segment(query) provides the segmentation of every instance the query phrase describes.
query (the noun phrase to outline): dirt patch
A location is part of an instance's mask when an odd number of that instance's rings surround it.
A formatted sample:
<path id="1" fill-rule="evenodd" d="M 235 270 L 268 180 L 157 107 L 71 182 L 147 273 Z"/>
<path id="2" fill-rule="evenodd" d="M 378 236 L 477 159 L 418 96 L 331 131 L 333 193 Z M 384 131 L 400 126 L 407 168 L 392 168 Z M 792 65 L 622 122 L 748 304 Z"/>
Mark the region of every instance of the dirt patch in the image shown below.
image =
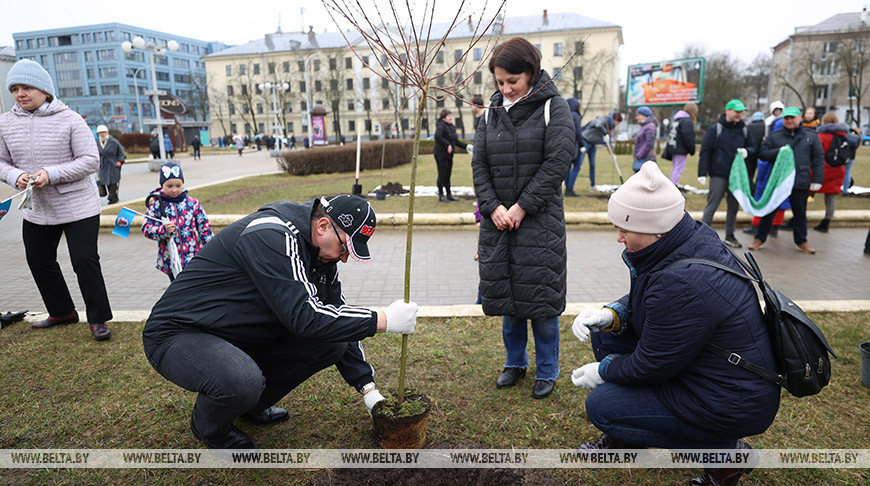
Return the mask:
<path id="1" fill-rule="evenodd" d="M 410 191 L 406 189 L 398 182 L 389 182 L 381 187 L 380 191 L 385 192 L 389 195 L 399 195 L 409 193 Z"/>
<path id="2" fill-rule="evenodd" d="M 365 469 L 345 469 L 325 470 L 318 476 L 311 480 L 310 484 L 316 486 L 383 485 L 413 486 L 424 485 L 459 485 L 469 484 L 501 486 L 533 485 L 554 486 L 563 484 L 541 470 L 530 469 Z M 460 448 L 487 449 L 492 447 L 479 444 L 438 443 L 429 445 L 426 449 L 455 449 Z"/>

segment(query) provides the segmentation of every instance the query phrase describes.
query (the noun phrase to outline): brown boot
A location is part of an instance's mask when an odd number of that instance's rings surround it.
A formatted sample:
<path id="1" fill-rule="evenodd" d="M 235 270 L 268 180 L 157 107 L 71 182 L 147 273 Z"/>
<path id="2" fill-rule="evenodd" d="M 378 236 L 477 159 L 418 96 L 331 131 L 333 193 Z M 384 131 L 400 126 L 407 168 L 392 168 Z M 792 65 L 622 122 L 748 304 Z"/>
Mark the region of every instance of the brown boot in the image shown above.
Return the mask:
<path id="1" fill-rule="evenodd" d="M 760 240 L 756 238 L 748 247 L 749 250 L 753 251 L 761 249 L 763 247 L 764 243 Z"/>
<path id="2" fill-rule="evenodd" d="M 601 434 L 599 438 L 593 441 L 587 442 L 578 447 L 579 450 L 589 450 L 612 449 L 621 449 L 634 448 L 624 443 L 605 434 Z"/>
<path id="3" fill-rule="evenodd" d="M 748 474 L 752 471 L 752 467 L 746 468 L 732 468 L 704 469 L 704 476 L 692 478 L 688 484 L 691 486 L 735 486 L 740 478 L 744 474 Z M 735 450 L 752 450 L 751 446 L 743 440 L 738 440 Z"/>
<path id="4" fill-rule="evenodd" d="M 814 248 L 810 246 L 807 242 L 805 242 L 799 245 L 795 248 L 799 251 L 810 254 L 815 254 L 816 252 Z"/>

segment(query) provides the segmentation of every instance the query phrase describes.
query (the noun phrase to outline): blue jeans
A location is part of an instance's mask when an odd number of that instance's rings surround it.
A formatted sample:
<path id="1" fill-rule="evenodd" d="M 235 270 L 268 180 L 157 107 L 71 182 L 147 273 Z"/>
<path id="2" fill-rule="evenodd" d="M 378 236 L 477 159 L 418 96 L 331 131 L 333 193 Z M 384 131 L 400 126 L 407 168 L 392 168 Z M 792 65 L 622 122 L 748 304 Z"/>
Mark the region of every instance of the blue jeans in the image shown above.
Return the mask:
<path id="1" fill-rule="evenodd" d="M 842 194 L 844 195 L 847 193 L 848 189 L 851 179 L 851 170 L 854 163 L 854 159 L 850 159 L 846 164 L 845 174 L 844 179 L 842 190 Z"/>
<path id="2" fill-rule="evenodd" d="M 736 447 L 736 439 L 726 439 L 700 429 L 682 421 L 669 411 L 658 398 L 653 387 L 634 387 L 605 382 L 590 392 L 586 401 L 587 418 L 600 430 L 609 436 L 632 446 L 643 447 L 655 447 L 671 449 L 699 448 L 708 449 L 728 449 Z M 615 336 L 606 332 L 592 332 L 591 339 L 594 354 L 599 361 L 609 354 L 614 353 L 624 354 L 633 350 L 637 343 L 637 337 L 630 331 L 623 335 Z"/>
<path id="3" fill-rule="evenodd" d="M 573 190 L 576 180 L 579 175 L 583 160 L 584 154 L 580 153 L 571 163 L 569 172 L 566 175 L 565 180 L 565 184 L 566 190 Z"/>
<path id="4" fill-rule="evenodd" d="M 555 380 L 559 374 L 558 358 L 559 354 L 559 326 L 558 317 L 531 319 L 531 325 L 535 342 L 536 366 L 536 380 Z M 527 319 L 508 316 L 503 316 L 503 336 L 506 352 L 506 359 L 505 368 L 528 368 L 528 356 L 526 351 L 528 332 Z"/>

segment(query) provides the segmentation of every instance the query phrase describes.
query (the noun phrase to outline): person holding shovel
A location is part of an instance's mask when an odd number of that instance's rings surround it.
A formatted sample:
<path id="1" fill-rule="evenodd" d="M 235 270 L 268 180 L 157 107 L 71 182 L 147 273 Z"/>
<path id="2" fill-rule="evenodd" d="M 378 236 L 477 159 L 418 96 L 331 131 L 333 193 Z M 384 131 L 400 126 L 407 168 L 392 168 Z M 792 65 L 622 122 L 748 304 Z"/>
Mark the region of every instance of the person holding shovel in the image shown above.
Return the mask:
<path id="1" fill-rule="evenodd" d="M 270 424 L 288 420 L 289 412 L 273 405 L 311 376 L 334 363 L 345 380 L 360 392 L 369 411 L 382 397 L 373 381 L 374 370 L 366 361 L 359 341 L 378 332 L 410 334 L 415 331 L 417 304 L 397 300 L 383 310 L 373 310 L 345 303 L 336 263 L 352 258 L 363 263 L 371 259 L 368 242 L 376 228 L 376 216 L 368 202 L 357 196 L 343 195 L 300 203 L 283 201 L 270 204 L 230 225 L 213 238 L 181 272 L 153 308 L 143 331 L 144 351 L 150 363 L 165 379 L 198 394 L 190 422 L 191 431 L 209 448 L 257 448 L 252 439 L 232 423 L 239 418 L 257 424 Z"/>

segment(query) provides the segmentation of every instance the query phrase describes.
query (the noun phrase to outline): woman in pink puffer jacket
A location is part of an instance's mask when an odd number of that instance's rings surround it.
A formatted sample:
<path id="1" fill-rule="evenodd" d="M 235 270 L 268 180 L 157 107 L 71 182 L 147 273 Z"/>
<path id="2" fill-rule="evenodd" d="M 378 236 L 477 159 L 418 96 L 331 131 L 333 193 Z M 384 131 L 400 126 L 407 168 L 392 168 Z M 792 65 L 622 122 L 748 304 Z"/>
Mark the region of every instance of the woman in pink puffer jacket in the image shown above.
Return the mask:
<path id="1" fill-rule="evenodd" d="M 33 210 L 25 209 L 22 231 L 27 262 L 49 314 L 48 318 L 33 324 L 31 328 L 38 329 L 78 322 L 78 315 L 57 261 L 57 248 L 62 234 L 66 237 L 71 260 L 87 310 L 87 317 L 93 337 L 98 341 L 110 339 L 111 333 L 105 324 L 112 316 L 97 251 L 100 205 L 94 176 L 100 163 L 95 139 L 81 116 L 54 97 L 54 86 L 48 73 L 36 62 L 24 59 L 17 62 L 8 73 L 6 85 L 17 103 L 10 111 L 0 115 L 0 179 L 20 190 L 26 188 L 29 180 L 35 180 L 33 187 Z"/>

